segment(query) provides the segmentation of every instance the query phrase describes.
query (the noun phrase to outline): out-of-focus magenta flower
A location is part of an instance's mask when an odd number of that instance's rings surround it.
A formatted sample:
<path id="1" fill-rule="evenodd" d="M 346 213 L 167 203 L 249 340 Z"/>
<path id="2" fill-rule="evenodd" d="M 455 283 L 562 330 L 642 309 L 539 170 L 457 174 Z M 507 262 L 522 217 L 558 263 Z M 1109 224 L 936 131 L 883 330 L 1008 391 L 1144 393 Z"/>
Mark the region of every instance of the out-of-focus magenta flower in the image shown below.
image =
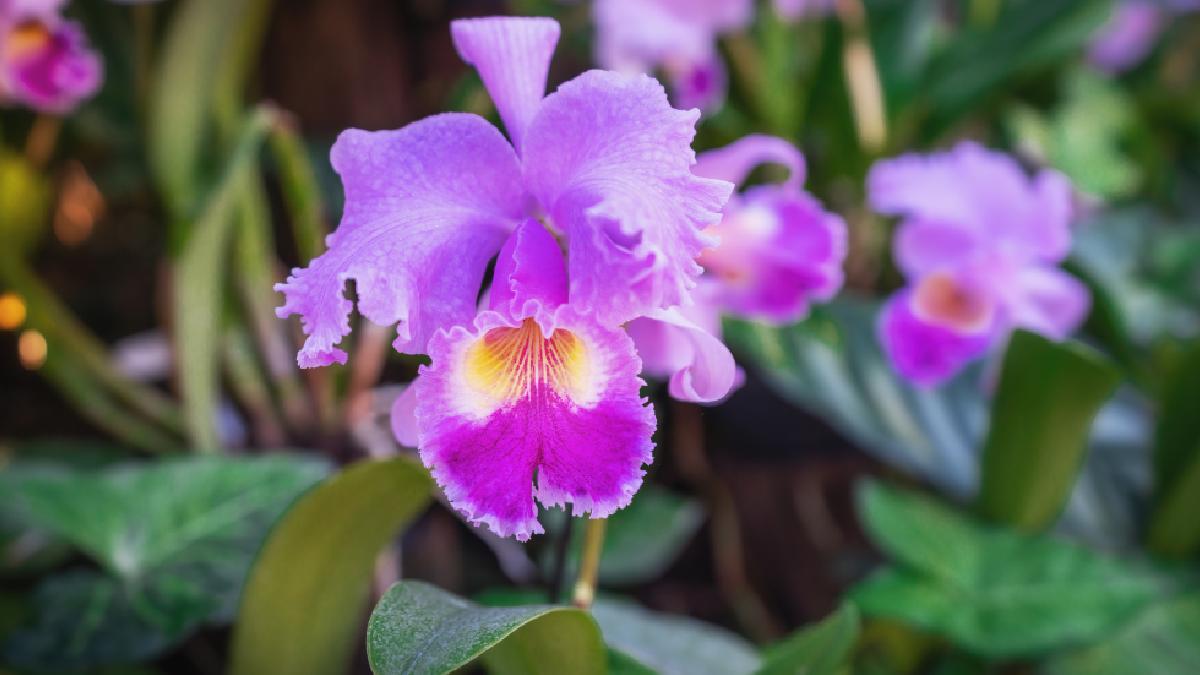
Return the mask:
<path id="1" fill-rule="evenodd" d="M 278 315 L 300 314 L 308 337 L 298 359 L 303 368 L 345 361 L 346 354 L 335 346 L 349 331 L 350 301 L 343 296 L 345 281 L 355 279 L 361 313 L 379 325 L 398 324 L 397 351 L 421 354 L 436 330 L 471 323 L 487 264 L 517 225 L 534 216 L 565 240 L 568 252 L 570 303 L 594 313 L 602 325 L 614 326 L 656 309 L 685 303 L 701 269 L 694 261 L 706 242 L 700 231 L 718 220 L 731 185 L 693 175 L 691 142 L 698 113 L 672 109 L 661 86 L 648 76 L 589 70 L 543 98 L 549 61 L 560 31 L 551 19 L 494 18 L 456 21 L 451 30 L 462 58 L 477 67 L 507 127 L 512 144 L 480 116 L 453 113 L 433 116 L 396 131 L 369 132 L 349 129 L 339 137 L 330 156 L 343 181 L 347 200 L 341 225 L 329 239 L 329 250 L 277 287 L 287 298 Z"/>
<path id="2" fill-rule="evenodd" d="M 669 378 L 671 395 L 682 400 L 712 402 L 725 396 L 738 379 L 736 366 L 720 338 L 720 315 L 728 314 L 779 325 L 803 319 L 813 301 L 826 301 L 836 294 L 843 281 L 842 265 L 846 252 L 846 226 L 839 216 L 826 212 L 816 200 L 802 190 L 804 159 L 795 147 L 780 138 L 751 135 L 721 149 L 701 154 L 693 173 L 740 184 L 758 164 L 775 163 L 788 167 L 790 174 L 783 184 L 755 186 L 729 199 L 721 222 L 707 231 L 719 238 L 719 244 L 702 252 L 699 261 L 705 271 L 692 305 L 658 312 L 631 322 L 628 328 L 637 345 L 647 374 Z"/>
<path id="3" fill-rule="evenodd" d="M 876 163 L 868 177 L 869 199 L 877 212 L 903 216 L 894 243 L 895 260 L 909 283 L 884 306 L 879 329 L 884 348 L 897 370 L 916 384 L 933 386 L 956 374 L 964 365 L 1005 341 L 1012 330 L 1023 327 L 1054 339 L 1064 339 L 1085 319 L 1091 301 L 1086 287 L 1056 266 L 1070 251 L 1074 193 L 1067 178 L 1047 169 L 1030 178 L 1012 158 L 966 141 L 950 151 L 925 156 L 909 155 Z"/>
<path id="4" fill-rule="evenodd" d="M 392 426 L 400 442 L 416 446 L 453 505 L 475 523 L 523 540 L 540 531 L 534 498 L 549 506 L 572 503 L 575 512 L 603 518 L 629 502 L 651 457 L 654 414 L 641 397 L 640 361 L 623 323 L 688 301 L 700 269 L 694 260 L 707 241 L 701 230 L 718 220 L 732 185 L 693 175 L 691 142 L 698 113 L 671 109 L 661 86 L 650 77 L 590 70 L 543 97 L 549 61 L 559 34 L 558 23 L 547 19 L 479 19 L 454 22 L 451 32 L 460 55 L 479 70 L 513 142 L 479 116 L 441 114 L 390 132 L 346 131 L 332 149 L 332 161 L 343 180 L 347 200 L 341 225 L 329 240 L 329 250 L 277 287 L 287 298 L 278 315 L 300 314 L 308 337 L 297 358 L 303 368 L 345 361 L 346 354 L 334 346 L 349 332 L 350 301 L 344 297 L 345 280 L 355 279 L 361 314 L 381 325 L 398 324 L 397 350 L 431 355 L 431 363 L 394 405 Z M 476 304 L 491 259 L 496 259 L 485 310 Z"/>
<path id="5" fill-rule="evenodd" d="M 595 0 L 594 15 L 597 31 L 597 58 L 602 67 L 623 72 L 650 72 L 661 68 L 671 81 L 673 103 L 682 108 L 698 108 L 705 111 L 712 111 L 723 101 L 726 89 L 726 72 L 716 48 L 717 35 L 741 28 L 749 23 L 753 15 L 753 0 Z"/>
<path id="6" fill-rule="evenodd" d="M 1115 5 L 1111 16 L 1093 37 L 1088 53 L 1089 61 L 1098 68 L 1109 73 L 1120 73 L 1140 63 L 1150 53 L 1169 20 L 1175 15 L 1200 9 L 1200 0 L 1123 0 Z"/>
<path id="7" fill-rule="evenodd" d="M 60 113 L 68 111 L 97 90 L 102 78 L 102 68 L 99 56 L 88 48 L 82 29 L 77 23 L 65 20 L 61 15 L 63 0 L 0 0 L 0 102 L 21 104 L 43 112 Z"/>

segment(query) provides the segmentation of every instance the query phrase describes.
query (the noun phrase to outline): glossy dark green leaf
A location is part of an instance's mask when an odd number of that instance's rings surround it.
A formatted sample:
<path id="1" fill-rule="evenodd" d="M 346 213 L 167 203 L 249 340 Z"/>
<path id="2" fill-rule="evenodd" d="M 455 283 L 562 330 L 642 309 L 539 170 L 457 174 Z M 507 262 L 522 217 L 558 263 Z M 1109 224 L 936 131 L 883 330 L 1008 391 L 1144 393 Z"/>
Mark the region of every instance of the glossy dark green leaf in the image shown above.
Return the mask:
<path id="1" fill-rule="evenodd" d="M 233 637 L 230 673 L 241 675 L 276 672 L 292 675 L 323 675 L 343 672 L 358 641 L 360 623 L 378 554 L 430 501 L 432 484 L 427 471 L 411 458 L 400 457 L 384 461 L 364 460 L 325 481 L 298 500 L 272 530 L 251 571 L 245 587 Z"/>
<path id="2" fill-rule="evenodd" d="M 816 309 L 801 325 L 774 328 L 748 322 L 726 321 L 725 337 L 742 361 L 768 382 L 780 395 L 823 419 L 857 445 L 892 466 L 917 475 L 953 497 L 967 501 L 977 493 L 980 457 L 989 416 L 989 385 L 979 365 L 937 388 L 916 388 L 896 373 L 880 349 L 875 324 L 878 306 L 849 295 Z M 1147 460 L 1149 419 L 1145 405 L 1135 393 L 1124 391 L 1098 415 L 1086 464 L 1061 523 L 1073 535 L 1110 546 L 1131 544 L 1140 534 L 1139 504 L 1145 488 L 1144 466 Z"/>
<path id="3" fill-rule="evenodd" d="M 617 585 L 641 583 L 659 577 L 677 557 L 695 534 L 704 520 L 704 510 L 696 500 L 680 496 L 648 484 L 640 490 L 628 507 L 619 511 L 608 519 L 599 572 L 600 583 Z M 573 534 L 573 544 L 568 560 L 565 577 L 573 579 L 582 546 L 584 523 L 572 518 L 572 524 L 576 530 Z M 551 549 L 547 547 L 543 568 L 550 569 L 553 565 Z M 554 523 L 562 513 L 553 512 L 545 520 Z"/>
<path id="4" fill-rule="evenodd" d="M 1128 623 L 1115 635 L 1096 644 L 1080 649 L 1069 651 L 1049 660 L 1044 670 L 1049 675 L 1183 675 L 1200 672 L 1200 594 L 1193 592 L 1153 604 Z"/>
<path id="5" fill-rule="evenodd" d="M 1168 377 L 1160 397 L 1159 418 L 1155 441 L 1155 508 L 1152 516 L 1149 537 L 1151 548 L 1164 555 L 1187 556 L 1200 549 L 1200 470 L 1200 416 L 1197 405 L 1200 400 L 1200 342 L 1196 342 L 1180 357 Z"/>
<path id="6" fill-rule="evenodd" d="M 993 402 L 989 428 L 984 450 L 979 503 L 981 512 L 991 520 L 1028 531 L 1044 530 L 1058 517 L 1071 493 L 1084 460 L 1094 417 L 1121 380 L 1115 368 L 1099 354 L 1077 343 L 1056 343 L 1035 333 L 1019 330 L 1010 338 Z"/>
<path id="7" fill-rule="evenodd" d="M 870 483 L 860 493 L 860 512 L 871 538 L 898 565 L 875 574 L 853 590 L 852 598 L 865 615 L 895 619 L 943 636 L 975 654 L 997 658 L 1027 656 L 1046 650 L 1101 639 L 1172 588 L 1176 581 L 1145 566 L 1112 558 L 1050 536 L 1032 536 L 982 525 L 926 497 Z"/>
<path id="8" fill-rule="evenodd" d="M 846 604 L 833 614 L 816 624 L 803 628 L 781 642 L 769 647 L 757 675 L 836 675 L 846 668 L 859 635 L 860 620 L 857 608 L 851 604 Z"/>
<path id="9" fill-rule="evenodd" d="M 445 673 L 464 666 L 482 656 L 486 659 L 491 670 L 500 673 L 557 673 L 602 674 L 606 671 L 607 656 L 595 622 L 586 612 L 569 607 L 542 605 L 511 607 L 482 607 L 424 583 L 416 581 L 403 581 L 390 588 L 371 614 L 366 642 L 372 671 L 378 675 Z"/>
<path id="10" fill-rule="evenodd" d="M 592 613 L 600 627 L 606 644 L 637 664 L 661 675 L 734 675 L 753 672 L 760 666 L 760 659 L 753 646 L 735 634 L 691 618 L 650 611 L 629 601 L 601 597 L 594 603 Z"/>
<path id="11" fill-rule="evenodd" d="M 29 472 L 2 497 L 19 501 L 32 522 L 82 550 L 98 562 L 105 572 L 77 573 L 65 579 L 51 577 L 40 591 L 53 600 L 34 604 L 39 610 L 31 625 L 5 643 L 3 652 L 25 665 L 48 670 L 131 662 L 160 652 L 204 623 L 231 620 L 247 571 L 268 530 L 294 498 L 324 475 L 325 463 L 279 454 L 254 458 L 198 458 L 167 460 L 152 464 L 121 464 L 98 470 Z"/>

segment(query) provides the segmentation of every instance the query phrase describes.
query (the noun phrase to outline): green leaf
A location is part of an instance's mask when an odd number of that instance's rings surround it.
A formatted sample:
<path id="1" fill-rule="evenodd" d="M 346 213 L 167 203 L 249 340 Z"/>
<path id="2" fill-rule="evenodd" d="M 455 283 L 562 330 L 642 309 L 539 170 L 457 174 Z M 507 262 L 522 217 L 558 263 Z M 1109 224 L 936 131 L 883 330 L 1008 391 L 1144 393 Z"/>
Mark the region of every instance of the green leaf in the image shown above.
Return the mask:
<path id="1" fill-rule="evenodd" d="M 995 521 L 1027 531 L 1037 531 L 1050 526 L 1063 509 L 1083 463 L 1093 419 L 1119 383 L 1119 374 L 1113 366 L 1094 351 L 1077 343 L 1056 343 L 1034 333 L 1019 330 L 1012 335 L 1003 362 L 999 384 L 992 405 L 992 412 L 983 458 L 979 504 L 982 514 Z"/>
<path id="2" fill-rule="evenodd" d="M 131 662 L 160 653 L 202 624 L 231 620 L 252 559 L 270 527 L 293 499 L 324 475 L 325 464 L 286 455 L 239 459 L 211 457 L 161 461 L 153 464 L 121 464 L 99 470 L 29 472 L 7 488 L 2 500 L 17 499 L 33 524 L 55 534 L 94 558 L 106 572 L 49 578 L 41 591 L 58 600 L 36 604 L 39 613 L 20 639 L 13 637 L 4 646 L 4 654 L 20 659 L 23 665 L 49 670 Z"/>
<path id="3" fill-rule="evenodd" d="M 220 445 L 215 424 L 218 401 L 218 344 L 225 265 L 240 193 L 249 177 L 260 144 L 272 121 L 272 113 L 260 108 L 246 119 L 235 151 L 231 155 L 223 179 L 213 191 L 179 257 L 173 285 L 173 326 L 180 387 L 187 429 L 193 446 L 204 451 L 217 451 Z"/>
<path id="4" fill-rule="evenodd" d="M 482 607 L 421 582 L 403 581 L 390 588 L 372 613 L 368 626 L 367 647 L 372 671 L 378 675 L 450 672 L 484 656 L 494 673 L 559 673 L 602 674 L 606 670 L 607 656 L 595 623 L 586 612 L 573 608 L 544 605 L 497 608 Z"/>
<path id="5" fill-rule="evenodd" d="M 592 613 L 600 627 L 606 643 L 633 662 L 661 675 L 734 675 L 754 672 L 761 663 L 754 647 L 738 636 L 716 627 L 693 619 L 649 611 L 629 601 L 601 597 L 594 603 Z"/>
<path id="6" fill-rule="evenodd" d="M 426 470 L 410 458 L 400 457 L 384 461 L 364 460 L 331 477 L 297 501 L 270 533 L 248 578 L 233 636 L 230 673 L 249 675 L 272 672 L 307 675 L 344 672 L 355 644 L 377 554 L 428 504 L 433 486 Z"/>
<path id="7" fill-rule="evenodd" d="M 1085 648 L 1067 652 L 1050 660 L 1043 670 L 1049 675 L 1127 675 L 1131 673 L 1142 675 L 1183 675 L 1200 672 L 1200 606 L 1200 594 L 1190 593 L 1153 604 L 1125 626 L 1113 637 Z"/>
<path id="8" fill-rule="evenodd" d="M 857 641 L 860 629 L 860 620 L 857 608 L 851 604 L 847 604 L 821 622 L 798 631 L 784 641 L 769 648 L 757 675 L 837 675 L 845 668 Z"/>
<path id="9" fill-rule="evenodd" d="M 1011 0 L 1006 2 L 999 17 L 986 28 L 970 28 L 956 32 L 952 42 L 933 59 L 925 74 L 924 90 L 931 113 L 931 136 L 936 136 L 1021 76 L 1074 58 L 1110 14 L 1112 0 L 1080 0 L 1072 2 L 1046 2 L 1042 0 Z"/>
<path id="10" fill-rule="evenodd" d="M 601 584 L 624 585 L 640 583 L 659 577 L 677 557 L 692 538 L 704 520 L 704 509 L 696 500 L 680 496 L 648 484 L 640 490 L 629 506 L 616 513 L 608 519 L 599 572 L 599 580 Z M 576 530 L 571 550 L 568 557 L 566 577 L 572 579 L 577 568 L 583 541 L 582 532 L 584 523 L 572 518 L 572 525 Z M 553 551 L 548 546 L 543 561 L 543 568 L 548 569 L 553 565 Z M 543 521 L 556 522 L 553 516 Z"/>
<path id="11" fill-rule="evenodd" d="M 1159 406 L 1160 412 L 1155 437 L 1155 506 L 1150 525 L 1149 542 L 1152 549 L 1161 554 L 1178 557 L 1188 556 L 1200 549 L 1200 464 L 1200 417 L 1197 413 L 1197 403 L 1200 399 L 1200 341 L 1196 341 L 1179 360 L 1164 385 Z"/>
<path id="12" fill-rule="evenodd" d="M 36 245 L 49 220 L 52 191 L 49 179 L 35 168 L 22 155 L 0 151 L 0 238 L 4 241 L 5 255 L 22 256 Z"/>
<path id="13" fill-rule="evenodd" d="M 864 614 L 895 619 L 946 637 L 971 652 L 991 658 L 1030 656 L 1045 650 L 1101 639 L 1169 589 L 1173 580 L 1142 565 L 1111 558 L 1049 536 L 1031 536 L 978 524 L 927 498 L 871 483 L 860 492 L 860 512 L 872 540 L 896 561 L 897 567 L 883 570 L 853 589 L 852 598 Z"/>

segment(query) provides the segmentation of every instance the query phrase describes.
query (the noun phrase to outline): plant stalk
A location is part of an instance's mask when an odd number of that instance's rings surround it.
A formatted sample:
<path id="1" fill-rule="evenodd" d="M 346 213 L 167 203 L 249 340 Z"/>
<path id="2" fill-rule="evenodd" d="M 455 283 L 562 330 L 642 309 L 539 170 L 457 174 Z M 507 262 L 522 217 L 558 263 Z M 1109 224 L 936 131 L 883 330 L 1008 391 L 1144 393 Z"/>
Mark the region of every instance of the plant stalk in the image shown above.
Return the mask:
<path id="1" fill-rule="evenodd" d="M 578 577 L 574 589 L 573 604 L 580 609 L 589 609 L 594 600 L 598 571 L 605 533 L 606 519 L 588 519 Z"/>

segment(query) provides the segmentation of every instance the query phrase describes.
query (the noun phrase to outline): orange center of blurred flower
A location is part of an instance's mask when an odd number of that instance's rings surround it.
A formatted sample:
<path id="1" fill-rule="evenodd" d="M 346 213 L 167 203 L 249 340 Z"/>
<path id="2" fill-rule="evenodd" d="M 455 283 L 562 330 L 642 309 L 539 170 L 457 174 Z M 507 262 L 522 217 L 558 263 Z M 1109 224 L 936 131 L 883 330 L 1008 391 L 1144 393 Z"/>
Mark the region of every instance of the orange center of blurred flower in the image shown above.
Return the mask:
<path id="1" fill-rule="evenodd" d="M 46 25 L 36 20 L 28 20 L 16 25 L 9 33 L 4 41 L 3 50 L 3 57 L 6 62 L 18 61 L 37 54 L 47 48 L 52 40 L 52 36 Z"/>
<path id="2" fill-rule="evenodd" d="M 925 277 L 916 288 L 913 300 L 913 310 L 918 317 L 930 322 L 963 332 L 976 332 L 984 329 L 992 322 L 993 306 L 987 298 L 964 287 L 948 274 L 936 273 Z"/>

